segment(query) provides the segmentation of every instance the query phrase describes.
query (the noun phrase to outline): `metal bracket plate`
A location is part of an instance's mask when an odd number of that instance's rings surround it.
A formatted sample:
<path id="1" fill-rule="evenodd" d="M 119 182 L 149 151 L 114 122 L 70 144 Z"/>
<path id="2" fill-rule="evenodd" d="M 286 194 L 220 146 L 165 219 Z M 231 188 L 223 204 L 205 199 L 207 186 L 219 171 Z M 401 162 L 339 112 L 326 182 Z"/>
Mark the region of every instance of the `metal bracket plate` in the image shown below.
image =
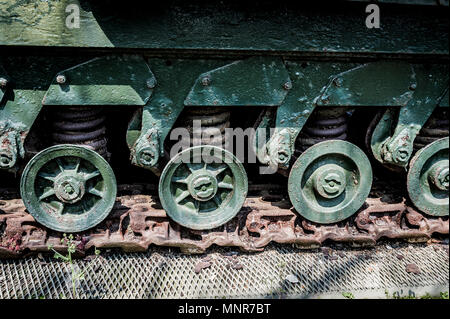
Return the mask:
<path id="1" fill-rule="evenodd" d="M 133 105 L 142 106 L 146 104 L 149 99 L 156 84 L 155 78 L 142 56 L 107 56 L 93 59 L 89 61 L 60 72 L 55 78 L 49 88 L 43 100 L 43 105 Z"/>
<path id="2" fill-rule="evenodd" d="M 277 106 L 281 104 L 287 95 L 287 92 L 292 86 L 287 70 L 281 58 L 268 57 L 270 58 L 257 57 L 233 62 L 229 64 L 213 70 L 204 73 L 199 76 L 184 102 L 185 106 Z"/>
<path id="3" fill-rule="evenodd" d="M 392 164 L 401 167 L 406 167 L 408 164 L 413 152 L 413 144 L 415 138 L 436 107 L 437 107 L 448 88 L 449 69 L 447 65 L 436 65 L 430 66 L 416 65 L 414 68 L 414 77 L 417 83 L 410 87 L 411 91 L 411 97 L 407 103 L 401 107 L 397 117 L 394 114 L 393 110 L 387 110 L 377 125 L 373 133 L 371 141 L 371 149 L 376 159 L 382 163 Z M 391 127 L 396 121 L 395 131 L 391 132 Z"/>

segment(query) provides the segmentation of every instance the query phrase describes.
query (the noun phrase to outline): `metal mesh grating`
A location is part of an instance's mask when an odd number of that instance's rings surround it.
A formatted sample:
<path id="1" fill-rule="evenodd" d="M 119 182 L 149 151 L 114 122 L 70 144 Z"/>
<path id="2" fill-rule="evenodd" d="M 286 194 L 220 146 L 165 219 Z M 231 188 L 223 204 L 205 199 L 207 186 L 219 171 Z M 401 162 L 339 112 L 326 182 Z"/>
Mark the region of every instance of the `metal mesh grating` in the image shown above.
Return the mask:
<path id="1" fill-rule="evenodd" d="M 366 250 L 334 250 L 331 258 L 319 250 L 302 251 L 286 245 L 271 245 L 264 252 L 255 254 L 238 253 L 235 259 L 244 267 L 240 270 L 229 267 L 230 254 L 231 250 L 222 248 L 212 249 L 208 255 L 211 259 L 212 265 L 198 273 L 194 272 L 195 265 L 206 256 L 192 255 L 185 255 L 166 248 L 153 248 L 145 253 L 128 254 L 120 252 L 102 253 L 103 256 L 89 260 L 77 260 L 74 266 L 85 272 L 83 277 L 75 283 L 77 297 L 82 298 L 262 298 L 332 296 L 339 296 L 342 292 L 351 291 L 355 293 L 381 291 L 406 288 L 435 287 L 448 291 L 449 277 L 448 245 L 402 245 L 394 250 L 388 246 L 378 246 L 374 249 Z M 70 266 L 49 257 L 31 257 L 21 260 L 0 260 L 0 298 L 72 298 L 72 286 Z M 419 274 L 405 272 L 408 263 L 416 264 L 420 270 Z M 289 275 L 294 275 L 299 281 L 287 280 Z"/>

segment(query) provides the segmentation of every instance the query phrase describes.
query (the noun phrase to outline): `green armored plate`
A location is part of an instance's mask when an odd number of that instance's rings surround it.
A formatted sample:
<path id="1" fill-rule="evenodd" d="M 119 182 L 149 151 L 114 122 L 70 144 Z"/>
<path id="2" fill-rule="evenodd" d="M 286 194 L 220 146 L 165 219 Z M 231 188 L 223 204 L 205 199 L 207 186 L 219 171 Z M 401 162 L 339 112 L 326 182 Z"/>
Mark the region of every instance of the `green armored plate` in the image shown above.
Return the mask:
<path id="1" fill-rule="evenodd" d="M 449 216 L 449 138 L 447 137 L 438 140 L 428 145 L 417 152 L 410 162 L 410 166 L 407 178 L 407 187 L 410 199 L 418 209 L 427 214 L 434 216 Z"/>
<path id="2" fill-rule="evenodd" d="M 247 175 L 242 165 L 233 154 L 219 147 L 207 146 L 195 146 L 181 152 L 171 159 L 163 171 L 159 183 L 159 195 L 161 203 L 167 214 L 176 222 L 186 227 L 199 230 L 206 229 L 212 229 L 222 225 L 232 219 L 240 210 L 246 198 L 248 187 Z"/>
<path id="3" fill-rule="evenodd" d="M 329 140 L 314 145 L 301 154 L 292 167 L 288 182 L 288 191 L 290 199 L 294 207 L 299 214 L 309 220 L 318 223 L 334 223 L 345 219 L 352 215 L 362 206 L 370 192 L 372 181 L 372 171 L 370 163 L 363 151 L 353 144 L 345 141 L 337 140 Z"/>
<path id="4" fill-rule="evenodd" d="M 28 211 L 38 222 L 51 229 L 63 232 L 79 232 L 93 227 L 103 221 L 112 209 L 116 197 L 117 189 L 115 176 L 109 164 L 96 152 L 85 147 L 72 145 L 57 145 L 46 149 L 35 155 L 27 165 L 21 177 L 20 190 L 21 196 Z"/>

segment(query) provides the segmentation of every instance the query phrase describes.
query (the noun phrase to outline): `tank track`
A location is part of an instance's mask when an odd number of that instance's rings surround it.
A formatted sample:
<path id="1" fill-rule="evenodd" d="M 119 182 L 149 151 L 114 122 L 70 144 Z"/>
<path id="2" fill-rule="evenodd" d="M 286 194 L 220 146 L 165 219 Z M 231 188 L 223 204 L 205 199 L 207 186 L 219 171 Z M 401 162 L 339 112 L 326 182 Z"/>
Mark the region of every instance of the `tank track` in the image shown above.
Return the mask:
<path id="1" fill-rule="evenodd" d="M 317 248 L 331 241 L 357 247 L 374 246 L 379 241 L 385 239 L 403 239 L 409 242 L 425 242 L 449 236 L 449 217 L 430 217 L 419 212 L 406 200 L 406 196 L 399 191 L 401 188 L 382 180 L 376 179 L 370 195 L 361 209 L 353 216 L 341 222 L 327 225 L 315 224 L 304 219 L 293 210 L 285 191 L 276 185 L 250 185 L 250 191 L 253 195 L 248 196 L 243 207 L 236 217 L 221 227 L 212 230 L 198 231 L 185 228 L 171 221 L 159 204 L 157 196 L 149 194 L 125 195 L 128 191 L 139 192 L 151 191 L 148 186 L 138 185 L 119 185 L 119 195 L 113 210 L 105 221 L 92 229 L 76 235 L 77 255 L 83 256 L 95 247 L 103 249 L 119 248 L 126 252 L 141 252 L 147 250 L 151 244 L 159 246 L 179 247 L 183 253 L 203 253 L 212 245 L 237 247 L 244 251 L 254 252 L 261 251 L 271 242 L 290 244 L 302 249 Z M 18 258 L 33 254 L 49 252 L 48 245 L 52 245 L 56 250 L 63 251 L 67 248 L 60 243 L 63 234 L 49 230 L 37 223 L 26 211 L 21 199 L 0 200 L 0 258 Z"/>

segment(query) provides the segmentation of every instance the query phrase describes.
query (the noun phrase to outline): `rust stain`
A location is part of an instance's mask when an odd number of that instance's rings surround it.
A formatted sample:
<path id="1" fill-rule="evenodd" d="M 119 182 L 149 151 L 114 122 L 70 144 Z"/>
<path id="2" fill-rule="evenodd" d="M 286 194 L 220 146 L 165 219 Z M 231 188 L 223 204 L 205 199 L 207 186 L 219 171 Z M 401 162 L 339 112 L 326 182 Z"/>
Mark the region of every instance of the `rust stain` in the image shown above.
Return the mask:
<path id="1" fill-rule="evenodd" d="M 98 227 L 76 235 L 77 252 L 82 255 L 91 248 L 110 248 L 117 247 L 129 252 L 145 251 L 151 244 L 163 246 L 176 247 L 187 253 L 203 253 L 213 244 L 220 246 L 234 246 L 246 251 L 261 251 L 270 242 L 295 244 L 300 248 L 317 248 L 326 240 L 345 243 L 354 246 L 372 246 L 382 237 L 424 242 L 429 240 L 434 233 L 449 234 L 449 217 L 433 217 L 424 215 L 408 205 L 403 198 L 396 201 L 383 201 L 379 198 L 369 198 L 359 212 L 349 219 L 335 224 L 325 225 L 315 224 L 304 219 L 293 210 L 289 202 L 281 197 L 248 197 L 240 213 L 232 220 L 226 224 L 213 230 L 197 231 L 184 228 L 170 220 L 160 206 L 156 197 L 148 195 L 119 196 L 113 211 Z M 0 200 L 0 257 L 20 257 L 29 253 L 48 252 L 48 245 L 52 244 L 58 250 L 64 249 L 60 242 L 62 234 L 49 230 L 35 222 L 32 216 L 25 211 L 22 200 Z"/>

